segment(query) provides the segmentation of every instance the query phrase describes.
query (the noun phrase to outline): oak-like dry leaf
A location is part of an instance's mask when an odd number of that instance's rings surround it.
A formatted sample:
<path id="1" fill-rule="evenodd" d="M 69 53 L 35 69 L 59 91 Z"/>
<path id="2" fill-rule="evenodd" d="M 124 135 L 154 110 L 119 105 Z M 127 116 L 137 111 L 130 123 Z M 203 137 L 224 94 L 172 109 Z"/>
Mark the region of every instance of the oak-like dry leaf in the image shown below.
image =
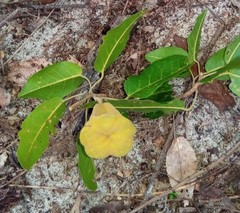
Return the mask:
<path id="1" fill-rule="evenodd" d="M 183 137 L 179 137 L 175 139 L 174 139 L 171 146 L 168 151 L 167 153 L 166 162 L 166 167 L 167 173 L 169 177 L 170 185 L 173 187 L 186 178 L 194 174 L 195 173 L 197 168 L 196 157 L 195 153 L 189 142 Z M 180 197 L 191 199 L 193 195 L 193 193 L 194 187 L 191 186 L 181 193 Z"/>

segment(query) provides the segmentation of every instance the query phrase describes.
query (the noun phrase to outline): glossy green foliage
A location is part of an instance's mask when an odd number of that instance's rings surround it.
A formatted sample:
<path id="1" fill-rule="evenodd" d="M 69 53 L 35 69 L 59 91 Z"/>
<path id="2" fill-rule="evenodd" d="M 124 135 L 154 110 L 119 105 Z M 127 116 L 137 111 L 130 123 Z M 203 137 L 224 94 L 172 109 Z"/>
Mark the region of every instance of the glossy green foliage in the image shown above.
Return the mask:
<path id="1" fill-rule="evenodd" d="M 213 55 L 209 58 L 205 65 L 205 68 L 206 72 L 212 72 L 221 68 L 225 66 L 225 64 L 226 64 L 224 59 L 226 50 L 226 48 L 223 48 L 218 51 Z"/>
<path id="2" fill-rule="evenodd" d="M 23 121 L 21 128 L 22 128 L 18 135 L 19 135 L 20 141 L 17 152 L 18 159 L 21 165 L 24 169 L 28 170 L 34 165 L 44 152 L 48 146 L 49 142 L 49 134 L 54 133 L 55 129 L 55 125 L 58 123 L 59 119 L 66 109 L 65 104 L 62 99 L 58 98 L 54 98 L 44 102 L 34 109 L 27 118 Z"/>
<path id="3" fill-rule="evenodd" d="M 237 69 L 233 69 L 231 72 L 230 79 L 231 77 L 231 82 L 229 86 L 230 90 L 238 96 L 240 97 L 240 67 Z"/>
<path id="4" fill-rule="evenodd" d="M 97 184 L 94 180 L 95 170 L 95 166 L 93 161 L 86 153 L 83 146 L 81 144 L 78 137 L 77 143 L 78 155 L 78 166 L 80 174 L 86 187 L 90 190 L 95 191 L 97 188 Z"/>
<path id="5" fill-rule="evenodd" d="M 170 56 L 179 55 L 188 56 L 188 53 L 184 50 L 181 48 L 175 47 L 169 46 L 171 47 L 162 47 L 152 51 L 146 54 L 145 57 L 150 63 L 152 63 L 158 60 L 169 57 Z"/>
<path id="6" fill-rule="evenodd" d="M 124 84 L 124 88 L 127 94 L 128 98 L 146 98 L 154 94 L 154 93 L 158 88 L 162 86 L 163 83 L 167 82 L 178 75 L 185 71 L 188 66 L 188 61 L 186 56 L 180 55 L 176 55 L 158 60 L 154 62 L 146 68 L 137 76 L 132 76 L 127 79 Z"/>
<path id="7" fill-rule="evenodd" d="M 229 44 L 228 45 L 226 48 L 225 55 L 224 59 L 226 64 L 227 64 L 229 63 L 235 59 L 240 57 L 240 36 L 237 37 Z"/>
<path id="8" fill-rule="evenodd" d="M 214 79 L 223 80 L 231 79 L 231 83 L 229 87 L 236 95 L 240 96 L 240 80 L 239 82 L 240 76 L 240 36 L 239 36 L 233 40 L 227 47 L 220 50 L 215 53 L 207 62 L 205 68 L 209 75 L 210 76 L 206 77 L 201 81 L 204 83 L 208 83 L 214 80 Z"/>
<path id="9" fill-rule="evenodd" d="M 206 61 L 205 68 L 206 72 L 214 72 L 214 71 L 219 69 L 225 66 L 225 64 L 226 64 L 224 59 L 226 48 L 224 48 L 218 51 L 212 56 L 211 56 L 207 62 Z M 227 75 L 223 76 L 221 76 L 217 79 L 220 80 L 228 80 L 229 78 L 229 76 Z"/>
<path id="10" fill-rule="evenodd" d="M 172 95 L 173 92 L 172 87 L 168 82 L 165 82 L 162 86 L 155 91 L 152 95 L 147 98 L 148 100 L 152 100 L 161 103 L 165 103 L 170 101 L 174 99 Z M 156 111 L 158 112 L 153 112 L 145 113 L 144 116 L 149 118 L 151 119 L 155 119 L 164 115 L 164 112 L 162 111 Z M 183 104 L 182 106 L 184 106 Z"/>
<path id="11" fill-rule="evenodd" d="M 187 41 L 188 43 L 189 62 L 191 64 L 195 61 L 197 60 L 197 55 L 199 51 L 201 35 L 201 32 L 205 17 L 206 17 L 207 11 L 206 9 L 205 11 L 198 16 L 194 26 L 193 29 L 188 37 Z"/>
<path id="12" fill-rule="evenodd" d="M 38 98 L 44 100 L 48 100 L 55 97 L 59 97 L 62 98 L 77 89 L 83 81 L 82 74 L 82 69 L 76 64 L 69 62 L 63 61 L 49 66 L 39 71 L 29 78 L 19 94 L 18 93 L 18 97 L 25 98 Z"/>
<path id="13" fill-rule="evenodd" d="M 205 83 L 209 83 L 216 79 L 221 79 L 224 75 L 224 77 L 228 75 L 229 75 L 231 79 L 231 76 L 232 70 L 236 69 L 240 69 L 240 57 L 238 58 L 236 58 L 231 61 L 229 62 L 231 63 L 226 64 L 222 67 L 221 67 L 218 69 L 208 73 L 208 77 L 206 77 L 200 82 Z"/>
<path id="14" fill-rule="evenodd" d="M 109 100 L 110 103 L 121 112 L 125 111 L 132 112 L 141 112 L 143 113 L 156 112 L 160 111 L 164 113 L 164 114 L 168 114 L 172 112 L 175 112 L 179 110 L 183 109 L 184 105 L 184 101 L 178 100 L 180 99 L 176 99 L 166 102 L 164 102 L 160 103 L 155 101 L 149 100 L 138 100 L 134 99 L 136 100 Z M 83 106 L 83 108 L 91 108 L 97 103 L 95 102 L 91 102 Z"/>
<path id="15" fill-rule="evenodd" d="M 172 100 L 172 92 L 173 94 L 172 86 L 167 82 L 164 83 L 160 86 L 162 87 L 160 87 L 151 95 L 146 98 L 146 99 L 155 101 L 159 102 L 168 101 Z"/>
<path id="16" fill-rule="evenodd" d="M 239 63 L 234 68 L 229 71 L 230 72 L 230 76 L 231 82 L 229 86 L 229 87 L 233 93 L 234 93 L 238 96 L 240 96 L 240 36 L 238 36 L 227 46 L 225 54 L 225 60 L 226 64 L 230 63 L 235 60 Z"/>
<path id="17" fill-rule="evenodd" d="M 117 58 L 121 53 L 125 47 L 130 35 L 130 33 L 133 27 L 136 23 L 142 16 L 145 13 L 142 11 L 139 12 L 131 16 L 121 23 L 116 27 L 112 29 L 107 32 L 106 36 L 103 37 L 103 42 L 100 46 L 98 50 L 97 57 L 94 64 L 94 67 L 97 72 L 103 73 Z"/>

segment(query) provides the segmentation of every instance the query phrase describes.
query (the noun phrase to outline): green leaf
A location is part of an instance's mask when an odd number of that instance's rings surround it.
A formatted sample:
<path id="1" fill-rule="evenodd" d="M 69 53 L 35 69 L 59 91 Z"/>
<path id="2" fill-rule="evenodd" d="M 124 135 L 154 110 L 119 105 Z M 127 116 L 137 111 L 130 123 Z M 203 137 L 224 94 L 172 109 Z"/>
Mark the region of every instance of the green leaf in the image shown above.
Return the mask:
<path id="1" fill-rule="evenodd" d="M 231 82 L 229 86 L 230 90 L 238 96 L 240 97 L 240 68 L 238 69 L 231 70 L 230 79 L 231 77 Z"/>
<path id="2" fill-rule="evenodd" d="M 235 60 L 239 61 L 238 65 L 229 71 L 230 72 L 229 76 L 230 75 L 231 82 L 229 86 L 230 90 L 238 96 L 240 96 L 240 65 L 239 67 L 240 61 L 240 36 L 238 36 L 227 46 L 225 54 L 225 61 L 226 63 L 230 63 Z"/>
<path id="3" fill-rule="evenodd" d="M 168 101 L 172 100 L 172 94 L 173 92 L 172 87 L 168 82 L 164 82 L 166 83 L 163 83 L 161 87 L 160 87 L 150 96 L 145 99 L 156 101 L 157 102 Z"/>
<path id="4" fill-rule="evenodd" d="M 80 173 L 81 176 L 86 187 L 90 190 L 95 191 L 97 188 L 97 184 L 94 180 L 95 170 L 94 162 L 93 161 L 86 153 L 84 149 L 84 148 L 80 142 L 79 138 L 78 137 L 77 143 L 78 155 L 79 153 L 78 161 L 78 165 Z"/>
<path id="5" fill-rule="evenodd" d="M 207 62 L 206 61 L 205 68 L 206 72 L 214 72 L 214 71 L 219 69 L 225 66 L 226 64 L 224 59 L 226 48 L 222 48 L 224 49 L 221 49 L 215 53 L 215 54 L 211 56 Z M 227 74 L 226 76 L 222 76 L 216 79 L 221 80 L 229 80 L 229 76 Z"/>
<path id="6" fill-rule="evenodd" d="M 229 79 L 230 76 L 231 82 L 229 86 L 230 90 L 237 95 L 240 96 L 240 36 L 239 36 L 233 40 L 227 47 L 222 49 L 217 52 L 210 58 L 206 64 L 206 69 L 210 75 L 209 77 L 203 79 L 202 81 L 203 83 L 207 83 L 215 79 L 223 80 L 228 79 Z"/>
<path id="7" fill-rule="evenodd" d="M 179 55 L 176 55 L 165 58 L 164 58 L 154 62 L 146 68 L 137 76 L 132 76 L 127 79 L 124 83 L 124 88 L 128 96 L 128 98 L 146 98 L 153 94 L 162 84 L 170 80 L 185 71 L 188 66 L 187 57 L 185 56 Z"/>
<path id="8" fill-rule="evenodd" d="M 154 112 L 146 113 L 145 112 L 144 117 L 146 117 L 150 119 L 155 119 L 160 117 L 164 115 L 165 114 L 161 111 L 157 111 L 159 112 Z"/>
<path id="9" fill-rule="evenodd" d="M 65 62 L 59 62 L 55 64 L 49 66 L 41 70 L 29 78 L 27 82 L 18 95 L 18 97 L 27 98 L 31 97 L 33 98 L 37 98 L 45 100 L 48 100 L 55 97 L 59 97 L 62 98 L 72 92 L 77 88 L 78 88 L 83 81 L 82 74 L 82 69 L 76 64 L 69 62 L 63 61 Z"/>
<path id="10" fill-rule="evenodd" d="M 235 58 L 239 58 L 240 56 L 240 36 L 237 37 L 229 44 L 228 45 L 226 48 L 225 55 L 225 60 L 226 64 L 231 63 L 229 62 L 235 59 Z"/>
<path id="11" fill-rule="evenodd" d="M 197 60 L 197 55 L 199 51 L 200 42 L 201 36 L 201 32 L 204 20 L 206 16 L 207 12 L 207 10 L 204 11 L 198 16 L 192 31 L 188 37 L 187 42 L 188 42 L 189 62 L 191 64 L 195 61 Z"/>
<path id="12" fill-rule="evenodd" d="M 210 76 L 206 77 L 202 80 L 200 81 L 203 83 L 208 83 L 216 79 L 220 79 L 225 76 L 227 76 L 229 75 L 231 79 L 231 74 L 232 70 L 239 69 L 240 69 L 240 56 L 234 59 L 224 66 L 211 72 L 209 72 L 206 74 Z"/>
<path id="13" fill-rule="evenodd" d="M 179 55 L 188 56 L 188 53 L 184 50 L 182 48 L 174 47 L 162 47 L 158 49 L 157 49 L 146 54 L 145 57 L 150 63 L 152 63 L 160 59 L 175 55 Z"/>
<path id="14" fill-rule="evenodd" d="M 24 169 L 29 170 L 39 159 L 46 149 L 49 143 L 49 136 L 50 132 L 54 133 L 55 129 L 54 126 L 57 124 L 59 119 L 65 110 L 66 108 L 65 103 L 62 99 L 58 98 L 54 98 L 44 102 L 34 109 L 24 121 L 21 126 L 22 130 L 18 133 L 20 141 L 17 152 L 18 159 L 20 163 Z"/>
<path id="15" fill-rule="evenodd" d="M 121 53 L 125 47 L 130 35 L 130 33 L 132 29 L 135 24 L 141 17 L 144 13 L 145 12 L 141 11 L 129 17 L 116 27 L 107 32 L 106 36 L 103 37 L 103 42 L 100 46 L 98 51 L 96 61 L 95 59 L 94 67 L 97 72 L 103 73 L 116 59 Z"/>
<path id="16" fill-rule="evenodd" d="M 147 113 L 152 112 L 156 112 L 160 111 L 166 114 L 180 110 L 184 110 L 184 101 L 182 101 L 178 99 L 174 99 L 174 100 L 168 102 L 164 102 L 160 103 L 150 100 L 111 100 L 107 101 L 109 102 L 120 111 L 125 111 L 140 112 Z M 91 102 L 84 105 L 83 108 L 91 108 L 98 102 Z"/>
<path id="17" fill-rule="evenodd" d="M 224 59 L 226 48 L 222 48 L 224 49 L 221 49 L 215 53 L 209 58 L 205 65 L 205 70 L 208 72 L 212 72 L 221 68 L 225 66 L 226 64 Z"/>

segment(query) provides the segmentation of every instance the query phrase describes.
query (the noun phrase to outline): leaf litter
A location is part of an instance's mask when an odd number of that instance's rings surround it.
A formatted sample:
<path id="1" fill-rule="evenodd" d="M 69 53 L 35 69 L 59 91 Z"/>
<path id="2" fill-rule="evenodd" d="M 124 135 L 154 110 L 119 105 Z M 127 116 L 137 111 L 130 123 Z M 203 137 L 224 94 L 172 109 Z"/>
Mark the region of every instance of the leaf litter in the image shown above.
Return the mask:
<path id="1" fill-rule="evenodd" d="M 196 172 L 197 168 L 197 160 L 195 152 L 190 143 L 183 137 L 179 137 L 175 139 L 174 139 L 171 146 L 168 151 L 167 153 L 166 160 L 166 170 L 169 177 L 171 187 L 172 186 L 173 187 L 186 178 L 192 175 Z M 180 192 L 179 191 L 180 195 L 179 197 L 183 198 L 192 199 L 193 197 L 194 186 L 189 186 L 188 188 L 184 189 L 184 192 Z"/>
<path id="2" fill-rule="evenodd" d="M 234 97 L 236 101 L 236 105 L 233 109 L 226 111 L 224 116 L 211 104 L 200 98 L 196 104 L 194 111 L 177 127 L 176 131 L 177 135 L 182 135 L 186 134 L 186 137 L 191 143 L 198 156 L 204 157 L 202 163 L 206 165 L 211 161 L 217 158 L 217 156 L 209 156 L 205 148 L 216 147 L 221 155 L 225 149 L 229 149 L 238 139 L 237 135 L 239 132 L 239 124 L 238 120 L 234 121 L 233 116 L 238 119 L 238 114 L 239 100 Z M 154 162 L 157 158 L 159 151 L 156 147 L 152 146 L 152 142 L 156 137 L 157 134 L 165 137 L 168 130 L 167 126 L 169 121 L 165 122 L 161 119 L 154 121 L 135 117 L 135 122 L 139 128 L 134 149 L 124 160 L 125 163 L 121 166 L 125 169 L 132 169 L 131 177 L 124 181 L 120 180 L 116 175 L 122 162 L 117 159 L 109 158 L 106 162 L 96 161 L 98 173 L 97 176 L 99 180 L 99 191 L 105 195 L 111 192 L 116 192 L 131 193 L 132 187 L 128 184 L 136 183 L 138 193 L 138 187 L 144 192 L 144 181 L 139 183 L 139 179 L 145 174 L 140 172 L 139 164 L 146 161 L 150 168 L 154 166 Z M 38 186 L 45 185 L 63 187 L 80 187 L 80 191 L 84 191 L 79 184 L 78 172 L 73 163 L 77 161 L 70 156 L 63 159 L 57 155 L 53 156 L 49 153 L 38 165 L 26 175 L 25 180 L 29 185 Z M 152 42 L 160 46 L 164 39 L 170 43 L 172 38 L 169 29 L 173 28 L 178 35 L 185 37 L 188 33 L 189 27 L 195 19 L 195 17 L 203 8 L 198 6 L 191 9 L 191 13 L 188 16 L 186 6 L 176 2 L 173 8 L 170 4 L 158 13 L 158 17 L 147 24 L 156 28 L 153 36 L 142 33 L 146 38 L 144 44 L 150 47 Z M 52 208 L 52 203 L 56 203 L 62 211 L 68 211 L 74 204 L 77 193 L 69 193 L 65 192 L 60 194 L 49 190 L 40 189 L 31 190 L 32 195 L 31 197 L 24 193 L 24 203 L 12 208 L 12 212 L 23 211 L 27 208 L 33 213 L 38 209 L 47 211 Z M 114 200 L 114 196 L 107 197 L 85 194 L 87 198 L 81 202 L 82 212 L 88 212 L 88 209 L 98 204 Z M 228 0 L 225 2 L 213 3 L 217 12 L 221 11 L 225 17 L 235 13 Z M 207 43 L 208 39 L 213 33 L 215 29 L 214 21 L 212 19 L 213 27 L 207 26 L 206 31 L 203 33 L 204 39 L 202 46 Z M 233 28 L 224 34 L 223 43 L 232 39 L 232 35 L 239 34 L 238 28 Z M 221 134 L 227 133 L 229 129 L 234 131 L 233 139 L 224 145 L 223 141 L 225 140 Z M 161 191 L 165 187 L 160 178 L 155 189 Z M 18 54 L 16 58 L 23 60 L 27 54 L 26 49 L 22 49 L 23 54 Z M 122 69 L 116 65 L 110 72 L 122 72 Z M 212 124 L 207 124 L 201 125 L 207 120 L 211 120 Z M 201 126 L 201 131 L 195 131 L 196 126 Z M 110 81 L 118 79 L 115 74 Z M 110 91 L 115 89 L 115 85 L 111 88 L 106 88 Z M 29 109 L 22 112 L 26 114 L 30 111 Z M 147 157 L 142 157 L 141 153 L 145 153 Z M 29 55 L 31 56 L 37 52 L 33 51 Z M 72 15 L 75 12 L 71 11 L 68 15 Z M 97 10 L 98 15 L 103 11 Z M 44 206 L 37 204 L 44 202 Z M 234 26 L 240 26 L 236 22 Z M 51 52 L 51 56 L 54 56 L 54 52 Z M 102 23 L 107 21 L 103 18 Z M 127 12 L 131 12 L 131 10 L 127 9 Z M 62 13 L 66 16 L 66 11 Z M 145 22 L 150 22 L 147 18 Z M 75 25 L 74 20 L 71 25 Z M 173 89 L 178 89 L 179 85 Z M 192 18 L 189 23 L 189 17 Z M 130 49 L 135 47 L 129 46 Z M 178 12 L 174 12 L 177 8 Z M 139 33 L 139 29 L 135 32 Z M 37 200 L 36 204 L 33 200 Z M 77 16 L 78 21 L 80 16 Z"/>

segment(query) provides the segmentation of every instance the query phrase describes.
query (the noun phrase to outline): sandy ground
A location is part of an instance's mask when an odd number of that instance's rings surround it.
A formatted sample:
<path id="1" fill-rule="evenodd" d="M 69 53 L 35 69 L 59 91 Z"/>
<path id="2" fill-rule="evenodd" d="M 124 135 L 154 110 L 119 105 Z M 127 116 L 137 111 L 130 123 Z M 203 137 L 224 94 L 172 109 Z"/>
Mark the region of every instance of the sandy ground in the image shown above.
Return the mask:
<path id="1" fill-rule="evenodd" d="M 91 60 L 94 47 L 112 24 L 139 10 L 144 9 L 151 9 L 150 13 L 140 20 L 134 30 L 125 51 L 108 71 L 99 92 L 115 97 L 124 97 L 122 83 L 127 76 L 139 73 L 146 64 L 143 54 L 158 47 L 173 45 L 176 36 L 186 38 L 190 32 L 198 14 L 207 7 L 209 11 L 204 25 L 201 46 L 201 50 L 208 48 L 209 43 L 220 26 L 220 19 L 226 23 L 226 28 L 214 45 L 212 52 L 222 48 L 236 36 L 240 34 L 240 19 L 238 5 L 238 1 L 180 1 L 156 1 L 152 0 L 140 1 L 109 1 L 99 0 L 83 1 L 79 0 L 63 1 L 59 0 L 54 5 L 54 9 L 34 7 L 38 2 L 11 3 L 7 1 L 0 1 L 0 48 L 5 55 L 1 60 L 4 65 L 0 85 L 5 103 L 0 112 L 0 212 L 72 212 L 119 212 L 128 212 L 140 205 L 143 200 L 143 194 L 145 190 L 172 125 L 174 117 L 170 116 L 152 120 L 143 118 L 136 114 L 130 116 L 138 130 L 135 139 L 134 149 L 125 158 L 116 158 L 110 157 L 104 160 L 95 160 L 98 189 L 95 193 L 87 191 L 79 177 L 75 139 L 72 133 L 79 118 L 79 112 L 67 113 L 58 126 L 58 134 L 51 138 L 51 145 L 39 162 L 28 172 L 24 172 L 19 165 L 16 156 L 16 152 L 18 141 L 17 133 L 23 120 L 36 106 L 39 102 L 35 100 L 23 100 L 17 98 L 17 94 L 26 81 L 27 77 L 48 64 L 62 60 L 68 60 L 71 56 L 79 60 L 83 67 L 88 67 L 87 61 Z M 198 170 L 204 168 L 222 156 L 236 144 L 240 141 L 240 99 L 231 93 L 236 105 L 220 112 L 209 100 L 199 96 L 192 111 L 180 115 L 180 120 L 174 131 L 175 137 L 184 136 L 191 144 L 197 156 L 198 162 Z M 239 152 L 232 156 L 232 163 L 218 172 L 209 171 L 205 177 L 199 181 L 200 189 L 196 190 L 195 198 L 191 202 L 192 212 L 233 212 L 239 210 L 240 179 L 239 172 L 240 165 L 238 157 Z M 148 212 L 179 212 L 183 206 L 181 199 L 174 202 L 163 199 L 152 204 L 143 211 Z M 163 191 L 169 188 L 169 180 L 163 167 L 158 175 L 153 188 L 153 192 Z M 187 81 L 177 79 L 172 82 L 176 95 L 186 90 Z M 5 24 L 1 21 L 17 10 L 17 14 Z"/>

